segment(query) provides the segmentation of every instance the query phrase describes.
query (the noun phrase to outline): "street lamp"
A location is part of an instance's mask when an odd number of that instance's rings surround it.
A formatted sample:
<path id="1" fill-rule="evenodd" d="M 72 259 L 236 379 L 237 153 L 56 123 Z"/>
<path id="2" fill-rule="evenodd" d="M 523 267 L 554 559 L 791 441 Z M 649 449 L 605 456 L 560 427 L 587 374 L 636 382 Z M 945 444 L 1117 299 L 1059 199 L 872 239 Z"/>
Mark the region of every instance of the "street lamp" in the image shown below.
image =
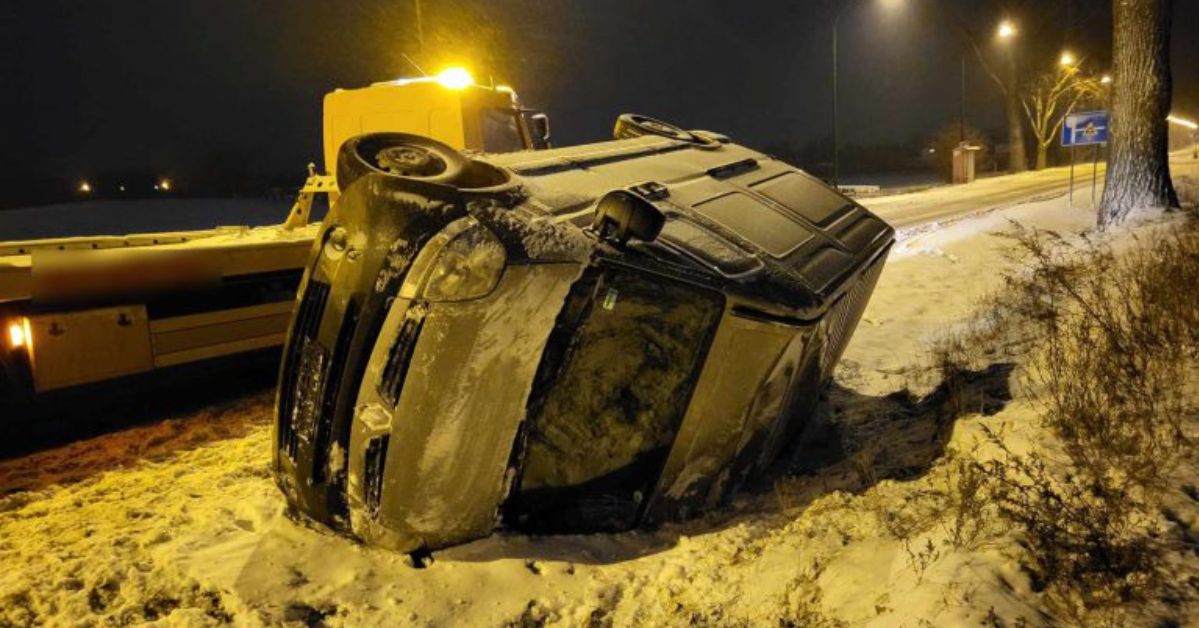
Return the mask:
<path id="1" fill-rule="evenodd" d="M 857 4 L 857 0 L 851 0 L 844 4 L 833 20 L 832 29 L 832 80 L 833 112 L 832 116 L 833 136 L 833 174 L 832 181 L 835 188 L 839 182 L 839 134 L 838 111 L 838 32 L 841 19 L 849 9 Z M 904 0 L 878 0 L 890 7 L 901 4 Z"/>
<path id="2" fill-rule="evenodd" d="M 1063 51 L 1060 57 L 1059 62 L 1061 66 L 1068 68 L 1074 66 L 1077 60 L 1075 56 L 1069 51 Z"/>
<path id="3" fill-rule="evenodd" d="M 1004 20 L 1000 22 L 997 31 L 998 37 L 1003 40 L 1008 40 L 1014 37 L 1017 33 L 1015 26 L 1010 20 Z"/>

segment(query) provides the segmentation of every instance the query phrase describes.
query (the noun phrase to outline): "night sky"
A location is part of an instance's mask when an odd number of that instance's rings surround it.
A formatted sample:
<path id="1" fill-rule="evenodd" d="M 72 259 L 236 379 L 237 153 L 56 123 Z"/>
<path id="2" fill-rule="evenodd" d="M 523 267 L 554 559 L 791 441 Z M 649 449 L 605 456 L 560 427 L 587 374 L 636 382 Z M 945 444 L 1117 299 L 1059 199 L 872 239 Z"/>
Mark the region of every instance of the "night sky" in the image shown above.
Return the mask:
<path id="1" fill-rule="evenodd" d="M 549 112 L 557 144 L 607 139 L 616 114 L 635 110 L 689 127 L 719 130 L 758 148 L 782 141 L 809 143 L 830 135 L 830 25 L 834 14 L 849 3 L 841 26 L 842 126 L 846 143 L 901 143 L 924 138 L 957 117 L 961 37 L 954 20 L 977 32 L 985 49 L 992 46 L 994 24 L 1007 13 L 1021 21 L 1020 49 L 1028 64 L 1048 64 L 1068 44 L 1098 73 L 1110 63 L 1110 1 L 1000 2 L 954 0 L 762 1 L 695 0 L 654 2 L 517 0 L 478 2 L 423 0 L 424 42 L 417 40 L 412 0 L 385 2 L 309 0 L 124 0 L 118 1 L 6 0 L 0 8 L 0 71 L 5 89 L 0 141 L 5 182 L 19 176 L 84 178 L 97 172 L 124 169 L 176 173 L 197 161 L 235 154 L 261 172 L 303 174 L 304 163 L 319 159 L 321 95 L 335 87 L 353 87 L 415 73 L 405 54 L 432 71 L 459 59 L 474 68 L 476 77 L 513 84 L 527 103 Z M 1175 110 L 1199 118 L 1199 0 L 1176 0 L 1174 46 Z M 968 61 L 968 120 L 998 135 L 1003 131 L 999 93 L 971 55 Z"/>

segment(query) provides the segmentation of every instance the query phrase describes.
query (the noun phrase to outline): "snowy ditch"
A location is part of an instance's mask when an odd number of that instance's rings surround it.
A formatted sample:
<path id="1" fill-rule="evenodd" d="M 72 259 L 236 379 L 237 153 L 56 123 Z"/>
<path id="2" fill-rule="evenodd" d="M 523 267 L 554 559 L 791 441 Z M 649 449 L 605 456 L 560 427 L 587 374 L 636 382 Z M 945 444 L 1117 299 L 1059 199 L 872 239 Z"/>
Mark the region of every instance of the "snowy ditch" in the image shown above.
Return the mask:
<path id="1" fill-rule="evenodd" d="M 907 234 L 892 256 L 828 394 L 829 401 L 771 484 L 739 499 L 731 509 L 653 531 L 606 535 L 534 537 L 499 535 L 432 555 L 416 564 L 410 556 L 368 548 L 291 518 L 269 472 L 271 397 L 263 395 L 0 463 L 0 626 L 52 624 L 278 625 L 856 625 L 976 625 L 992 617 L 1038 624 L 1045 621 L 1026 574 L 1011 554 L 1016 542 L 997 523 L 976 535 L 990 542 L 960 543 L 949 513 L 956 482 L 954 456 L 995 456 L 982 436 L 982 427 L 1003 432 L 1008 448 L 1026 451 L 1042 438 L 1030 421 L 1036 410 L 1009 383 L 1010 365 L 994 364 L 973 380 L 987 403 L 966 414 L 949 410 L 945 392 L 927 376 L 928 347 L 946 328 L 969 317 L 976 300 L 996 288 L 1011 242 L 995 235 L 1013 221 L 1066 234 L 1088 230 L 1094 215 L 1055 197 Z"/>

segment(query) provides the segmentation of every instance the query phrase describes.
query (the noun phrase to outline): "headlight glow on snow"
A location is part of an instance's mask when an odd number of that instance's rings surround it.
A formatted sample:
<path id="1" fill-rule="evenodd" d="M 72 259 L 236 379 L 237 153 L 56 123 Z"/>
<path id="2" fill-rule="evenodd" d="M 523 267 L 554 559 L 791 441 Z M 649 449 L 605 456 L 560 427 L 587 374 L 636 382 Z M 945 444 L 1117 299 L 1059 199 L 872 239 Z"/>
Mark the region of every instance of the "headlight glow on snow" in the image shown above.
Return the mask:
<path id="1" fill-rule="evenodd" d="M 416 258 L 400 291 L 400 296 L 409 299 L 420 298 L 431 301 L 462 301 L 480 298 L 490 293 L 498 282 L 506 262 L 504 247 L 497 237 L 473 218 L 464 218 L 453 223 L 431 240 Z"/>

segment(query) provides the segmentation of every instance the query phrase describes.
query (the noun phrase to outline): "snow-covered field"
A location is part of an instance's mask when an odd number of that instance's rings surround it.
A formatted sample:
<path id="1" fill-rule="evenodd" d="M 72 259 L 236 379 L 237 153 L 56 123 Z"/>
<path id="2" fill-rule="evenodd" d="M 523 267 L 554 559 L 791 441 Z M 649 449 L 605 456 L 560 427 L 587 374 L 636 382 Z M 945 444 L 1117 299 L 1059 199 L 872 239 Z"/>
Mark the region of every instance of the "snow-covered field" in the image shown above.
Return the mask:
<path id="1" fill-rule="evenodd" d="M 292 201 L 255 198 L 166 198 L 75 202 L 0 211 L 0 241 L 6 241 L 85 236 L 115 236 L 137 233 L 201 230 L 231 225 L 262 226 L 279 224 L 285 220 Z M 319 206 L 313 213 L 312 220 L 320 220 L 324 212 Z"/>
<path id="2" fill-rule="evenodd" d="M 1046 623 L 1046 617 L 1014 555 L 1015 539 L 996 521 L 972 543 L 952 543 L 953 455 L 992 456 L 979 436 L 983 424 L 1003 433 L 1010 448 L 1019 452 L 1040 441 L 1030 403 L 1008 385 L 1008 367 L 998 364 L 979 375 L 988 414 L 948 412 L 928 367 L 930 344 L 950 326 L 968 317 L 977 298 L 997 288 L 1012 242 L 996 235 L 1014 221 L 1067 234 L 1090 229 L 1094 210 L 1071 209 L 1058 197 L 903 234 L 839 370 L 823 411 L 774 480 L 721 513 L 651 532 L 533 538 L 503 534 L 435 554 L 420 566 L 407 556 L 368 548 L 291 519 L 267 469 L 271 398 L 266 394 L 0 463 L 0 625 L 102 625 L 158 621 L 166 625 L 238 624 L 419 625 L 840 625 L 902 626 Z M 1193 577 L 1197 566 L 1187 563 L 1177 577 Z"/>

